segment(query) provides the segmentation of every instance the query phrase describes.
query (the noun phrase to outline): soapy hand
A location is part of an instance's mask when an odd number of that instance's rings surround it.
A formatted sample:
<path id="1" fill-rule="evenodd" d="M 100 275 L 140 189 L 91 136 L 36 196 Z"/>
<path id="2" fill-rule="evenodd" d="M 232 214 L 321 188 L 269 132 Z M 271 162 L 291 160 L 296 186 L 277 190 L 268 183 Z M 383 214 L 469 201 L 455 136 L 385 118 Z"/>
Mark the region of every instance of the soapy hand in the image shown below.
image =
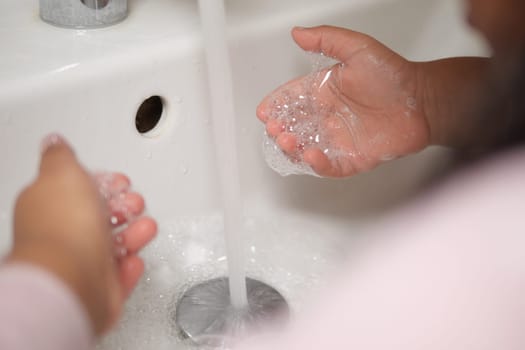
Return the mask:
<path id="1" fill-rule="evenodd" d="M 292 161 L 307 164 L 320 176 L 333 177 L 345 177 L 369 170 L 383 162 L 421 150 L 430 143 L 430 132 L 422 105 L 418 100 L 417 71 L 415 64 L 408 61 L 369 36 L 341 28 L 322 26 L 313 28 L 295 28 L 292 32 L 294 40 L 304 50 L 318 53 L 337 59 L 340 63 L 329 68 L 287 83 L 277 89 L 262 101 L 257 110 L 258 118 L 265 123 L 267 134 L 273 138 L 282 150 Z"/>
<path id="2" fill-rule="evenodd" d="M 103 182 L 100 177 L 95 181 L 78 162 L 72 150 L 61 137 L 54 135 L 47 139 L 42 155 L 39 173 L 35 181 L 20 194 L 15 208 L 14 229 L 14 246 L 7 262 L 32 264 L 48 271 L 64 282 L 78 297 L 84 306 L 91 321 L 94 333 L 98 335 L 107 330 L 117 320 L 125 300 L 143 273 L 144 265 L 137 253 L 156 234 L 156 222 L 141 215 L 144 208 L 144 202 L 141 195 L 129 191 L 130 185 L 129 179 L 121 174 L 104 175 Z M 100 185 L 104 184 L 104 192 L 116 195 L 104 198 L 99 193 Z M 112 230 L 124 224 L 116 237 L 112 235 Z M 133 222 L 125 222 L 131 217 Z"/>

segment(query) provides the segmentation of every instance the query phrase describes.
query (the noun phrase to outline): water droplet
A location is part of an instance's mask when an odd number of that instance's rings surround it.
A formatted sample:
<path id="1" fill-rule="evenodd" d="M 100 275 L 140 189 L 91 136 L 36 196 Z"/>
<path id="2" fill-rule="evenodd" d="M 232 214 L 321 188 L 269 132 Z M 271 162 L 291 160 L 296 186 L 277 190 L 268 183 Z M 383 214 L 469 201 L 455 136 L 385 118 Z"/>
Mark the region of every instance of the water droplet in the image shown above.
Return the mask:
<path id="1" fill-rule="evenodd" d="M 180 171 L 183 175 L 187 175 L 189 173 L 189 169 L 187 165 L 184 163 L 183 162 L 180 166 Z"/>
<path id="2" fill-rule="evenodd" d="M 123 245 L 124 243 L 124 236 L 120 233 L 113 235 L 114 239 L 114 243 L 118 245 Z"/>
<path id="3" fill-rule="evenodd" d="M 379 160 L 384 161 L 390 161 L 395 159 L 396 157 L 394 155 L 390 154 L 385 154 L 379 158 L 381 159 Z"/>
<path id="4" fill-rule="evenodd" d="M 417 101 L 415 97 L 408 97 L 406 103 L 407 107 L 412 110 L 416 110 L 417 106 Z"/>
<path id="5" fill-rule="evenodd" d="M 125 257 L 128 253 L 127 248 L 126 248 L 122 246 L 115 246 L 115 251 L 114 253 L 116 257 L 121 258 Z"/>

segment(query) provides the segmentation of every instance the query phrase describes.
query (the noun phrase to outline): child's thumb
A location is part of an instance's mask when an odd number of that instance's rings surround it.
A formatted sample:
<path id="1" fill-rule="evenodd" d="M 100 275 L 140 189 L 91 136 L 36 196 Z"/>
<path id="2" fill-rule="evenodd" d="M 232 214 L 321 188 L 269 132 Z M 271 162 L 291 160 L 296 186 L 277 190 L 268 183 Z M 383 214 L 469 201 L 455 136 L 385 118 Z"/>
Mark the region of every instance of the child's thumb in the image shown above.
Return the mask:
<path id="1" fill-rule="evenodd" d="M 345 61 L 355 53 L 360 50 L 366 47 L 371 38 L 365 34 L 342 28 L 324 25 L 310 28 L 296 27 L 292 29 L 292 36 L 295 41 L 303 50 L 313 52 L 321 53 L 325 55 L 336 59 L 340 61 Z"/>
<path id="2" fill-rule="evenodd" d="M 42 142 L 42 150 L 40 166 L 40 175 L 46 174 L 55 173 L 64 167 L 73 164 L 77 164 L 75 155 L 72 149 L 64 138 L 57 134 L 50 134 Z"/>

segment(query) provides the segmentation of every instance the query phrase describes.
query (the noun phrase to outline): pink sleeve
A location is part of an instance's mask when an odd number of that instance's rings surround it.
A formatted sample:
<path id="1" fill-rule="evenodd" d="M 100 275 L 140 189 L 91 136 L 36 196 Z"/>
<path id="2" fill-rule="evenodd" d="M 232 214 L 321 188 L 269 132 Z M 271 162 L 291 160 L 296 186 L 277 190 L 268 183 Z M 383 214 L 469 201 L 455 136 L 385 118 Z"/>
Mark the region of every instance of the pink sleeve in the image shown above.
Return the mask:
<path id="1" fill-rule="evenodd" d="M 83 307 L 70 290 L 60 281 L 48 272 L 29 265 L 13 264 L 0 267 L 0 349 L 19 350 L 86 350 L 90 348 L 93 340 L 88 319 Z"/>

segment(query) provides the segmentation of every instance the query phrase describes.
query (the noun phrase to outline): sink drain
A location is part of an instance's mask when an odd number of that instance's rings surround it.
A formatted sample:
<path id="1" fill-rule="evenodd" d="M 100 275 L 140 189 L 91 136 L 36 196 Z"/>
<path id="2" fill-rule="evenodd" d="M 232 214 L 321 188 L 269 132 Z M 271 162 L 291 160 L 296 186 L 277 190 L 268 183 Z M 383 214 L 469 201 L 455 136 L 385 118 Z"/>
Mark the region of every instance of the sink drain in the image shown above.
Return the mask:
<path id="1" fill-rule="evenodd" d="M 209 280 L 196 285 L 187 290 L 179 300 L 176 307 L 175 316 L 175 323 L 181 336 L 199 346 L 222 347 L 251 330 L 256 330 L 264 326 L 270 321 L 284 321 L 288 318 L 289 310 L 286 301 L 279 292 L 267 284 L 250 278 L 246 278 L 247 288 L 248 306 L 244 309 L 235 309 L 230 302 L 228 279 L 226 277 Z"/>

